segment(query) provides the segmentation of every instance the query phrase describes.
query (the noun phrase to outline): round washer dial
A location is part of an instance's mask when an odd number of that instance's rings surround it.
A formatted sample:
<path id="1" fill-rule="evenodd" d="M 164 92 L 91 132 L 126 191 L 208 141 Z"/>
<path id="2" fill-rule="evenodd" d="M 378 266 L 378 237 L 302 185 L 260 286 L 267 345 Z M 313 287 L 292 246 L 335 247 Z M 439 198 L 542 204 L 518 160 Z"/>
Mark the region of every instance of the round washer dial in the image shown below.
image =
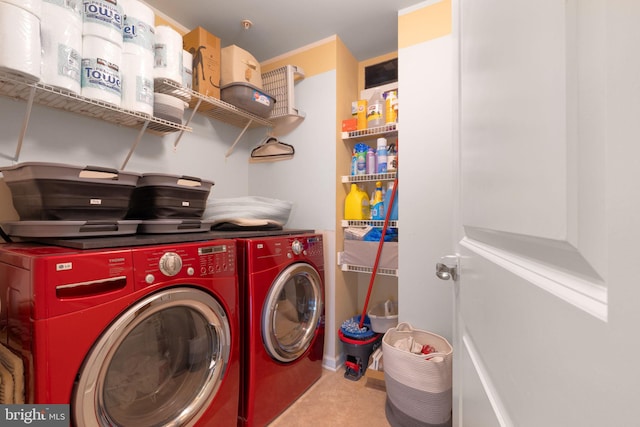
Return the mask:
<path id="1" fill-rule="evenodd" d="M 159 267 L 161 272 L 165 275 L 170 277 L 175 275 L 179 273 L 182 267 L 182 259 L 177 253 L 173 252 L 168 252 L 163 254 L 159 261 Z"/>
<path id="2" fill-rule="evenodd" d="M 295 255 L 297 255 L 301 254 L 304 248 L 302 243 L 298 240 L 294 240 L 292 243 L 292 250 Z"/>

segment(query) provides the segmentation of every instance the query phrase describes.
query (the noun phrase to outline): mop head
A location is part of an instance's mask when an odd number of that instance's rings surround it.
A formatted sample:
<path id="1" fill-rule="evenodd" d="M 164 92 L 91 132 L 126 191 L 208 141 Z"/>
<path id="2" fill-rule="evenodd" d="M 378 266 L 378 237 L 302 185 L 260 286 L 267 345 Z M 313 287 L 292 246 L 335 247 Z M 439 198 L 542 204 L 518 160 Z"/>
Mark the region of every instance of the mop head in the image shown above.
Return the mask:
<path id="1" fill-rule="evenodd" d="M 371 329 L 371 325 L 367 315 L 365 318 L 362 329 L 359 325 L 361 316 L 359 315 L 354 317 L 343 322 L 341 326 L 341 330 L 343 334 L 347 337 L 355 339 L 366 339 L 372 337 L 375 333 Z"/>

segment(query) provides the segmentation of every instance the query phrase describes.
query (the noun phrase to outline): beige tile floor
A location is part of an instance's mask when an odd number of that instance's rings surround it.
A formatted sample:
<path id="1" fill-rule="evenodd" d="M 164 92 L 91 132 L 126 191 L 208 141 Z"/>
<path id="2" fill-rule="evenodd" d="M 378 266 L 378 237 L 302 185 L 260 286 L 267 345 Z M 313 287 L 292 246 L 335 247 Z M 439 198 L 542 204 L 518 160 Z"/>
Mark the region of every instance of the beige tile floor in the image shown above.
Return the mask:
<path id="1" fill-rule="evenodd" d="M 345 426 L 390 427 L 385 415 L 385 407 L 386 394 L 383 383 L 363 377 L 356 381 L 344 378 L 344 368 L 335 372 L 325 369 L 322 376 L 310 389 L 268 426 L 271 427 L 340 427 Z"/>

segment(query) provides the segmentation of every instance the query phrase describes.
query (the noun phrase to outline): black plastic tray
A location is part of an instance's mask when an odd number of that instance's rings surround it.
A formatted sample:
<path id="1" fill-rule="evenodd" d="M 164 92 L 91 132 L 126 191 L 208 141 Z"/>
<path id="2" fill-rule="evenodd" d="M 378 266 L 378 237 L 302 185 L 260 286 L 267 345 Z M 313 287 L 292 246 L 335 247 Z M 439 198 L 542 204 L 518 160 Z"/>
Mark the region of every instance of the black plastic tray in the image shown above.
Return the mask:
<path id="1" fill-rule="evenodd" d="M 41 162 L 25 162 L 10 167 L 0 168 L 5 181 L 11 192 L 14 207 L 22 221 L 46 221 L 50 220 L 67 221 L 108 220 L 115 221 L 124 219 L 128 211 L 130 199 L 138 181 L 140 174 L 95 166 L 78 166 Z"/>
<path id="2" fill-rule="evenodd" d="M 160 174 L 144 174 L 132 194 L 130 207 L 127 217 L 131 219 L 200 219 L 205 211 L 206 204 L 213 182 L 192 177 Z"/>

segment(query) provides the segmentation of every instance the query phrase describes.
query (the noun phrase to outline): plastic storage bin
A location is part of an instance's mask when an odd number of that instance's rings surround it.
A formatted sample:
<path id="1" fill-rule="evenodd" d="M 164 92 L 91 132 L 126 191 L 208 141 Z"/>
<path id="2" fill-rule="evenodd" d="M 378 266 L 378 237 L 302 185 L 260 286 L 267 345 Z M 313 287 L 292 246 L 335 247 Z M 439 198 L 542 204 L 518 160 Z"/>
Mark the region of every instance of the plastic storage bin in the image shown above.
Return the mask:
<path id="1" fill-rule="evenodd" d="M 248 83 L 232 83 L 221 88 L 221 99 L 226 102 L 250 113 L 263 118 L 268 118 L 275 105 L 275 98 L 258 88 Z"/>
<path id="2" fill-rule="evenodd" d="M 398 323 L 398 306 L 396 302 L 389 300 L 374 307 L 368 312 L 368 316 L 371 322 L 371 327 L 374 332 L 379 333 L 386 333 L 388 329 L 396 327 Z"/>
<path id="3" fill-rule="evenodd" d="M 21 220 L 119 220 L 124 219 L 128 211 L 132 194 L 141 175 L 137 173 L 127 172 L 95 166 L 80 166 L 42 162 L 25 162 L 8 167 L 0 168 L 5 181 L 11 192 L 14 206 Z"/>
<path id="4" fill-rule="evenodd" d="M 131 196 L 131 206 L 127 217 L 131 219 L 171 219 L 180 218 L 185 219 L 202 217 L 213 182 L 194 177 L 163 174 L 143 174 Z"/>
<path id="5" fill-rule="evenodd" d="M 262 74 L 263 89 L 276 98 L 276 104 L 271 114 L 271 119 L 290 116 L 297 116 L 304 117 L 305 113 L 301 111 L 295 106 L 294 85 L 295 82 L 305 77 L 304 71 L 299 67 L 292 65 L 285 65 L 285 66 L 266 72 Z"/>

